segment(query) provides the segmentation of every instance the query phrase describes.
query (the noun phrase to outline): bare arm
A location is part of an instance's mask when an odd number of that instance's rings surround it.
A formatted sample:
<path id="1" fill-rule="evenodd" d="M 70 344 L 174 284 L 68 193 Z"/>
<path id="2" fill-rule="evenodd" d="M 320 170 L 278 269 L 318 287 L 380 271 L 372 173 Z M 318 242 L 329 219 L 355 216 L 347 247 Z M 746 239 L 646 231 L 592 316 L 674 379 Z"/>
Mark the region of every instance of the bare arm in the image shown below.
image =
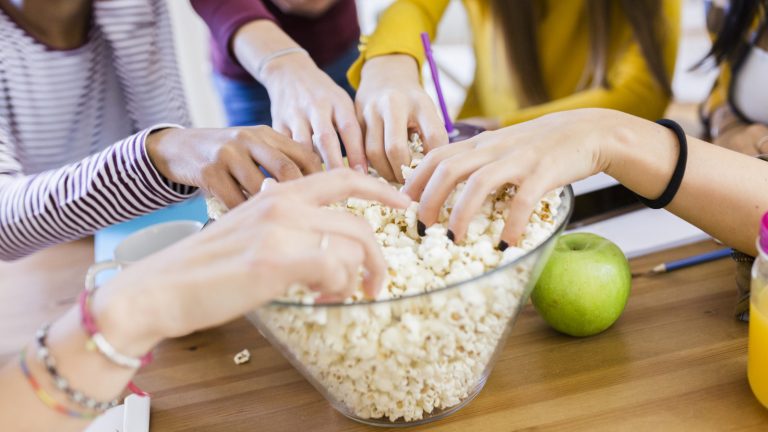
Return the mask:
<path id="1" fill-rule="evenodd" d="M 683 182 L 675 198 L 667 209 L 729 245 L 744 252 L 755 255 L 755 242 L 758 232 L 760 218 L 768 209 L 768 164 L 761 160 L 721 148 L 692 137 L 688 137 L 688 164 Z M 628 116 L 623 117 L 627 123 L 621 134 L 626 133 L 629 141 L 619 142 L 609 151 L 611 162 L 605 171 L 632 190 L 644 196 L 654 198 L 661 194 L 671 176 L 678 153 L 678 145 L 672 132 L 656 124 Z"/>

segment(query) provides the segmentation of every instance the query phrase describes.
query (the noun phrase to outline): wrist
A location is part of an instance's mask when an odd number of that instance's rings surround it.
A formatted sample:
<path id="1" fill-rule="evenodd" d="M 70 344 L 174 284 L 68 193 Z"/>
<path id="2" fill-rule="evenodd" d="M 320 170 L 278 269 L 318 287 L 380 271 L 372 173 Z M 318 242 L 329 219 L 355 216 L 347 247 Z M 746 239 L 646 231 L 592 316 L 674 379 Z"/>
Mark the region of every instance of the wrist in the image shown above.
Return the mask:
<path id="1" fill-rule="evenodd" d="M 180 183 L 174 177 L 170 165 L 170 160 L 167 156 L 165 150 L 169 141 L 179 132 L 179 129 L 171 128 L 167 128 L 151 132 L 146 138 L 145 143 L 145 150 L 150 161 L 157 171 L 165 178 L 173 182 Z"/>
<path id="2" fill-rule="evenodd" d="M 127 285 L 121 276 L 117 277 L 95 292 L 91 308 L 91 312 L 98 324 L 100 333 L 121 353 L 133 357 L 141 357 L 150 351 L 163 340 L 163 336 L 156 326 L 154 321 L 157 317 L 152 299 L 151 290 L 140 292 Z"/>
<path id="3" fill-rule="evenodd" d="M 293 81 L 298 80 L 304 74 L 308 72 L 322 72 L 306 52 L 296 51 L 268 60 L 254 76 L 263 85 L 268 88 L 278 85 L 284 85 L 281 80 L 286 79 Z"/>
<path id="4" fill-rule="evenodd" d="M 420 73 L 418 63 L 414 57 L 406 54 L 392 54 L 388 55 L 378 56 L 366 60 L 361 71 L 361 79 L 363 82 L 367 80 L 385 80 L 404 81 L 414 83 L 418 85 L 420 81 Z"/>
<path id="5" fill-rule="evenodd" d="M 606 159 L 606 167 L 604 171 L 609 175 L 637 194 L 648 199 L 656 199 L 665 191 L 676 168 L 681 147 L 675 132 L 662 125 L 629 115 L 621 113 L 622 118 L 617 122 L 611 123 L 609 136 L 602 148 Z"/>

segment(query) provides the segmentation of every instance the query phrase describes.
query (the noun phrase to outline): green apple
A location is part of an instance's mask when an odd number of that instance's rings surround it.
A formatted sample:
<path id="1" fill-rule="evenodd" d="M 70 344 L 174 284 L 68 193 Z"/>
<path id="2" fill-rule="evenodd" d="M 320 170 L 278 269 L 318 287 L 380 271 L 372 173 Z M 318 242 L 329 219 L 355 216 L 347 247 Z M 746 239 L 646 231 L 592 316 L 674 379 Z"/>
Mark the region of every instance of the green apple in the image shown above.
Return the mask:
<path id="1" fill-rule="evenodd" d="M 610 241 L 597 235 L 588 233 L 574 233 L 560 237 L 539 279 L 531 296 L 534 306 L 547 323 L 560 332 L 573 336 L 590 336 L 606 330 L 619 318 L 627 302 L 631 286 L 631 273 L 627 259 L 619 247 Z"/>

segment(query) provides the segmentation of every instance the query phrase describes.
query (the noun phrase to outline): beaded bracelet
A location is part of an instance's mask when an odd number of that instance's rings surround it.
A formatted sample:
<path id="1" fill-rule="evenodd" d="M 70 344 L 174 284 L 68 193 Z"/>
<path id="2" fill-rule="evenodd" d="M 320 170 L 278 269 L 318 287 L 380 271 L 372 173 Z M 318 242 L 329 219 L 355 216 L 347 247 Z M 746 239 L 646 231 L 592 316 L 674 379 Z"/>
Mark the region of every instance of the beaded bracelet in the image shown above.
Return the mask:
<path id="1" fill-rule="evenodd" d="M 110 408 L 115 406 L 119 403 L 119 399 L 103 402 L 87 396 L 79 391 L 72 389 L 67 380 L 61 376 L 56 367 L 56 363 L 54 359 L 51 355 L 47 346 L 47 338 L 50 325 L 46 324 L 39 329 L 36 335 L 37 345 L 37 357 L 44 365 L 52 379 L 56 388 L 66 394 L 71 401 L 91 411 L 102 412 Z"/>
<path id="2" fill-rule="evenodd" d="M 80 412 L 73 410 L 58 402 L 47 392 L 42 387 L 34 377 L 29 369 L 26 359 L 26 349 L 23 349 L 20 354 L 20 367 L 26 379 L 34 391 L 39 400 L 48 407 L 62 414 L 75 418 L 85 420 L 91 420 L 98 416 L 98 413 L 84 412 Z"/>

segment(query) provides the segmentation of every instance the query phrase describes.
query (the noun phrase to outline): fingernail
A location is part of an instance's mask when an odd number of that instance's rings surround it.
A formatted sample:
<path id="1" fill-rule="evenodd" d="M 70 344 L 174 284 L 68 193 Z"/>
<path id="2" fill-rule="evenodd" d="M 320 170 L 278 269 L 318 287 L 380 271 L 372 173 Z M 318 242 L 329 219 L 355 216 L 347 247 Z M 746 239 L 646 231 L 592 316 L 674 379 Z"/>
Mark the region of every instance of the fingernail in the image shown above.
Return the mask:
<path id="1" fill-rule="evenodd" d="M 497 248 L 502 252 L 506 250 L 509 246 L 507 242 L 503 240 L 501 240 L 498 245 Z"/>
<path id="2" fill-rule="evenodd" d="M 361 165 L 357 165 L 353 168 L 357 171 L 363 174 L 367 174 L 367 170 Z"/>
<path id="3" fill-rule="evenodd" d="M 452 230 L 448 229 L 447 232 L 447 236 L 449 239 L 450 240 L 455 243 L 455 236 Z"/>
<path id="4" fill-rule="evenodd" d="M 417 221 L 417 231 L 419 236 L 422 237 L 426 235 L 426 227 L 424 223 L 420 221 Z"/>

